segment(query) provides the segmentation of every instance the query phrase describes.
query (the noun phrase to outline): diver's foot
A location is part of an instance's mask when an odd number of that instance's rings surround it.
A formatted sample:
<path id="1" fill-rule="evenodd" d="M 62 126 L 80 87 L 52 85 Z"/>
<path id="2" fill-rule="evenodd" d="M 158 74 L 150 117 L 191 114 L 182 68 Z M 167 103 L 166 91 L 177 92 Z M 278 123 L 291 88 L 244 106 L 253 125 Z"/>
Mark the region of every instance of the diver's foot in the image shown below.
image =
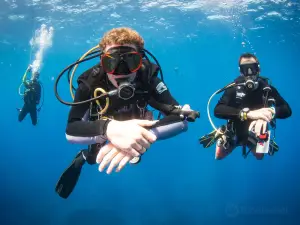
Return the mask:
<path id="1" fill-rule="evenodd" d="M 230 145 L 225 135 L 224 135 L 218 139 L 216 146 L 215 154 L 215 158 L 216 160 L 220 160 L 228 156 L 233 150 L 233 146 Z"/>
<path id="2" fill-rule="evenodd" d="M 95 153 L 90 152 L 92 151 L 86 150 L 82 150 L 81 153 L 86 162 L 90 165 L 92 165 L 96 164 L 96 160 L 97 154 Z"/>

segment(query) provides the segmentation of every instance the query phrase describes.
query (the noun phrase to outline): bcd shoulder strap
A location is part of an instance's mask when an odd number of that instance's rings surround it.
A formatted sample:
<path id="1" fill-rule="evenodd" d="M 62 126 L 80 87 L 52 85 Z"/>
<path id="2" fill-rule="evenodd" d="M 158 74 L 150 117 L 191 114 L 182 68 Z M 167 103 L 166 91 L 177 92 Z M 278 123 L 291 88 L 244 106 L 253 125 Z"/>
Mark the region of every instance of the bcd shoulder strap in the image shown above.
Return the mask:
<path id="1" fill-rule="evenodd" d="M 78 77 L 77 81 L 78 85 L 81 83 L 82 83 L 90 90 L 88 91 L 92 91 L 101 84 L 103 79 L 102 79 L 105 73 L 104 73 L 103 69 L 100 65 L 99 63 L 88 70 Z"/>

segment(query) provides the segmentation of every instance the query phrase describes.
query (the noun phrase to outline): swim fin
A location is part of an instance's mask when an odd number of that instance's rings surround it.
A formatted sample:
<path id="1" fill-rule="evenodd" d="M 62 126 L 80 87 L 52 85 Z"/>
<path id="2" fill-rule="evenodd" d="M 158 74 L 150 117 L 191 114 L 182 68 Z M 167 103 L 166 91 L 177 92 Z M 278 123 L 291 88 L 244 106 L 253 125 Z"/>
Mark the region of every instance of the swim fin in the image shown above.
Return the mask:
<path id="1" fill-rule="evenodd" d="M 217 130 L 219 130 L 223 133 L 220 133 L 215 130 L 208 134 L 203 136 L 199 139 L 200 144 L 202 144 L 204 148 L 207 148 L 211 146 L 221 137 L 225 130 L 225 126 L 222 126 L 222 127 Z"/>
<path id="2" fill-rule="evenodd" d="M 274 140 L 270 140 L 270 142 L 269 146 L 270 144 L 269 149 L 269 155 L 272 155 L 270 156 L 275 155 L 273 154 L 279 150 L 279 147 Z"/>
<path id="3" fill-rule="evenodd" d="M 212 133 L 207 134 L 200 138 L 199 139 L 200 144 L 202 144 L 204 148 L 208 148 L 214 144 L 218 139 L 219 138 L 223 135 L 221 134 L 215 130 L 211 132 Z"/>
<path id="4" fill-rule="evenodd" d="M 59 196 L 65 199 L 69 198 L 68 197 L 72 192 L 76 185 L 78 180 L 81 173 L 82 166 L 84 165 L 85 161 L 85 160 L 82 154 L 82 151 L 80 151 L 67 169 L 64 171 L 56 185 L 55 191 L 57 192 Z"/>

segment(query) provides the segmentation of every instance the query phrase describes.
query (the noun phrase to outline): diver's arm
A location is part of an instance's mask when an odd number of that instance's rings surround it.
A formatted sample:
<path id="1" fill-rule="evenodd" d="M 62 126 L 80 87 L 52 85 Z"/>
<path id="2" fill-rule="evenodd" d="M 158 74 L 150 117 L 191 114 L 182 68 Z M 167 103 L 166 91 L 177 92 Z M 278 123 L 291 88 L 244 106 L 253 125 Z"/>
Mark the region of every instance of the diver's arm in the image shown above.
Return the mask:
<path id="1" fill-rule="evenodd" d="M 109 120 L 105 120 L 101 119 L 96 121 L 85 121 L 84 119 L 87 113 L 89 113 L 89 109 L 90 103 L 86 103 L 76 106 L 72 106 L 69 114 L 67 127 L 66 130 L 66 137 L 69 142 L 79 144 L 88 144 L 103 143 L 107 140 L 106 135 L 106 130 Z M 74 102 L 78 102 L 86 100 L 90 98 L 90 92 L 86 86 L 81 82 L 76 92 Z"/>
<path id="2" fill-rule="evenodd" d="M 162 112 L 166 115 L 172 114 L 172 110 L 176 109 L 176 107 L 180 105 L 179 104 L 173 97 L 167 87 L 159 78 L 155 76 L 150 81 L 152 97 L 149 102 L 149 105 L 154 108 Z"/>
<path id="3" fill-rule="evenodd" d="M 29 89 L 30 87 L 30 82 L 28 80 L 24 80 L 23 83 L 25 87 L 25 88 Z"/>
<path id="4" fill-rule="evenodd" d="M 29 88 L 30 87 L 29 82 L 25 79 L 27 78 L 27 74 L 31 69 L 31 65 L 29 65 L 24 74 L 22 80 L 22 82 L 26 88 Z"/>
<path id="5" fill-rule="evenodd" d="M 276 102 L 275 111 L 275 118 L 282 119 L 284 119 L 290 117 L 292 115 L 292 111 L 288 103 L 284 100 L 275 87 L 271 86 L 272 91 L 271 94 L 273 98 L 274 98 Z"/>
<path id="6" fill-rule="evenodd" d="M 214 110 L 214 116 L 221 119 L 239 119 L 240 117 L 240 112 L 241 110 L 237 107 L 233 107 L 233 101 L 235 101 L 235 88 L 230 88 L 226 90 L 221 98 L 218 102 Z"/>

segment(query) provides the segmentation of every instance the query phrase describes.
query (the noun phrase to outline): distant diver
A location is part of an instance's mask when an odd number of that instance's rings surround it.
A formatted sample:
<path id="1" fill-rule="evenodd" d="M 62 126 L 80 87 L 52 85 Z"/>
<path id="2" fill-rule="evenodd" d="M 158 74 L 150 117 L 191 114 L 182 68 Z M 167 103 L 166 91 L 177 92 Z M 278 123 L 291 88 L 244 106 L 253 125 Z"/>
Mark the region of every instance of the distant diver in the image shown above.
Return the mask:
<path id="1" fill-rule="evenodd" d="M 100 44 L 89 51 L 80 59 L 65 69 L 58 77 L 55 83 L 55 93 L 59 101 L 67 105 L 71 105 L 66 131 L 66 137 L 69 142 L 81 145 L 85 143 L 89 147 L 80 151 L 70 165 L 61 176 L 56 186 L 56 192 L 63 198 L 67 198 L 72 192 L 79 178 L 82 167 L 86 162 L 91 165 L 99 163 L 100 171 L 110 163 L 109 169 L 110 173 L 115 166 L 119 172 L 128 162 L 135 164 L 139 162 L 140 158 L 155 141 L 173 137 L 187 130 L 187 121 L 193 122 L 200 117 L 200 113 L 190 109 L 189 105 L 181 106 L 172 96 L 163 80 L 162 71 L 158 62 L 152 54 L 144 48 L 144 40 L 136 31 L 129 28 L 114 28 L 106 33 L 100 42 Z M 71 71 L 76 64 L 75 68 L 69 78 L 70 84 L 70 92 L 74 99 L 74 103 L 67 103 L 58 96 L 57 89 L 57 84 L 61 76 L 67 71 Z M 80 63 L 100 56 L 101 62 L 84 72 L 77 80 L 78 86 L 74 97 L 72 92 L 75 88 L 71 85 L 76 67 Z M 153 114 L 148 106 L 152 107 L 165 115 L 163 119 L 153 122 Z M 155 60 L 156 64 L 150 61 L 147 54 Z M 161 78 L 157 77 L 160 72 Z"/>
<path id="2" fill-rule="evenodd" d="M 271 136 L 271 129 L 276 129 L 276 119 L 284 119 L 292 116 L 292 111 L 289 105 L 281 96 L 275 87 L 268 83 L 268 78 L 260 77 L 260 64 L 256 56 L 249 53 L 241 55 L 239 61 L 240 76 L 236 78 L 234 82 L 219 90 L 212 95 L 208 104 L 208 115 L 211 123 L 214 128 L 212 132 L 198 139 L 205 149 L 216 143 L 215 159 L 219 160 L 224 158 L 232 152 L 237 146 L 242 146 L 243 150 L 242 155 L 246 158 L 250 151 L 254 154 L 257 159 L 262 159 L 265 154 L 272 155 L 280 149 Z M 214 95 L 222 92 L 225 91 L 214 110 L 215 117 L 227 120 L 227 124 L 217 128 L 212 123 L 209 112 L 209 105 L 211 100 Z M 247 152 L 247 146 L 249 150 Z"/>
<path id="3" fill-rule="evenodd" d="M 37 108 L 37 107 L 40 103 L 42 89 L 41 84 L 38 79 L 39 77 L 39 73 L 37 70 L 33 75 L 32 73 L 32 77 L 30 80 L 26 80 L 29 71 L 30 73 L 31 71 L 31 65 L 29 65 L 24 75 L 22 80 L 22 84 L 20 85 L 19 92 L 20 95 L 23 96 L 24 104 L 22 108 L 22 109 L 17 108 L 19 112 L 18 119 L 19 122 L 23 121 L 27 114 L 29 113 L 31 118 L 32 124 L 35 126 L 37 123 L 38 119 L 37 112 L 41 110 L 41 107 Z M 24 85 L 25 89 L 24 93 L 21 93 L 21 86 Z"/>

